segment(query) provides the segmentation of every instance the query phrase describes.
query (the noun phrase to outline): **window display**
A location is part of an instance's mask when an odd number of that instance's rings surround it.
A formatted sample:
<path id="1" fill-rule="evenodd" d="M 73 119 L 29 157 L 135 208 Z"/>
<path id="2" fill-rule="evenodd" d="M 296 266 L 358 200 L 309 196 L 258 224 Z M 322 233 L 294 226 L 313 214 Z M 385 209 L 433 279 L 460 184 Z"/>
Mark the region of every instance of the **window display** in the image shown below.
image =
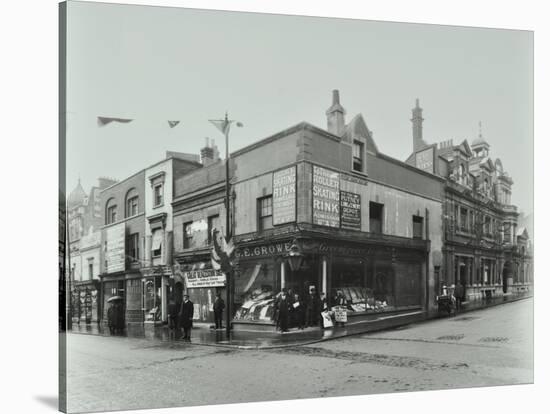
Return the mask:
<path id="1" fill-rule="evenodd" d="M 234 320 L 263 321 L 268 322 L 273 320 L 276 283 L 277 274 L 275 262 L 270 260 L 257 262 L 245 263 L 241 264 L 239 271 L 239 275 L 235 280 L 235 302 L 237 309 Z"/>
<path id="2" fill-rule="evenodd" d="M 154 322 L 161 320 L 161 279 L 157 277 L 158 278 L 150 278 L 146 279 L 143 283 L 143 289 L 144 313 L 145 321 Z"/>

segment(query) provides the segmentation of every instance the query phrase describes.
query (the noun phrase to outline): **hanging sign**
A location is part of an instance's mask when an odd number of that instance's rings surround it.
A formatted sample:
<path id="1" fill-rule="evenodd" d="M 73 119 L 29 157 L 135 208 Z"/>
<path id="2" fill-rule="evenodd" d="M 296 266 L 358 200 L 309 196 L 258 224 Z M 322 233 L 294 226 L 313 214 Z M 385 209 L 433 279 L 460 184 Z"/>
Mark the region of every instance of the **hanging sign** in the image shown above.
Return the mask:
<path id="1" fill-rule="evenodd" d="M 296 221 L 296 167 L 294 166 L 289 168 L 277 171 L 273 173 L 273 225 L 277 225 Z"/>
<path id="2" fill-rule="evenodd" d="M 361 230 L 361 198 L 359 194 L 344 191 L 340 191 L 340 200 L 341 222 L 341 227 L 344 229 Z"/>
<path id="3" fill-rule="evenodd" d="M 321 225 L 331 227 L 340 227 L 340 174 L 336 172 L 320 167 L 313 165 L 313 224 Z"/>

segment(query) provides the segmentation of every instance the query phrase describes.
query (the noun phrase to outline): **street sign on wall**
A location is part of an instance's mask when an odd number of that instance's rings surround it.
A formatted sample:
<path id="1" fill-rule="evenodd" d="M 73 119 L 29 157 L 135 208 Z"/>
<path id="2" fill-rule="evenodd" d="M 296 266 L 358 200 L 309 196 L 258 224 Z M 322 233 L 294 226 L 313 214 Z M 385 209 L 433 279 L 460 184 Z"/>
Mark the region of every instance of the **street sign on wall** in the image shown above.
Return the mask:
<path id="1" fill-rule="evenodd" d="M 292 165 L 292 167 L 274 172 L 273 177 L 273 225 L 277 225 L 296 221 L 296 167 Z"/>
<path id="2" fill-rule="evenodd" d="M 340 194 L 341 225 L 342 229 L 361 230 L 361 198 L 359 194 L 357 194 L 345 191 L 341 191 Z"/>
<path id="3" fill-rule="evenodd" d="M 336 172 L 320 167 L 313 165 L 313 224 L 315 224 L 332 227 L 340 227 L 340 174 Z"/>

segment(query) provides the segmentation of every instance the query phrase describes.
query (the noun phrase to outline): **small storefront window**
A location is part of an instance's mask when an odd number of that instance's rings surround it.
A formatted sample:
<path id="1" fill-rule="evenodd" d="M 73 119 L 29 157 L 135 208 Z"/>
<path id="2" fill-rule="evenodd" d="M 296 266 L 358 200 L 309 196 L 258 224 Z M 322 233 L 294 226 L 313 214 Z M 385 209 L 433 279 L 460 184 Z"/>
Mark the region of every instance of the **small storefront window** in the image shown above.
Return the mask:
<path id="1" fill-rule="evenodd" d="M 155 322 L 161 320 L 161 277 L 147 278 L 143 283 L 143 294 L 145 321 Z"/>
<path id="2" fill-rule="evenodd" d="M 372 297 L 372 291 L 368 290 L 366 284 L 364 260 L 358 258 L 338 258 L 333 261 L 332 268 L 332 278 L 331 299 L 332 305 L 339 305 L 344 301 L 348 310 L 353 311 L 367 311 L 368 296 Z M 346 299 L 342 301 L 342 297 Z"/>
<path id="3" fill-rule="evenodd" d="M 395 306 L 395 294 L 394 271 L 389 261 L 387 262 L 376 262 L 376 263 L 373 269 L 372 278 L 372 284 L 369 283 L 369 287 L 372 287 L 373 295 L 373 299 L 369 301 L 369 305 L 375 310 L 383 310 Z"/>
<path id="4" fill-rule="evenodd" d="M 277 270 L 275 261 L 270 260 L 241 263 L 239 267 L 239 272 L 235 280 L 235 294 L 234 299 L 236 310 L 235 320 L 262 321 L 268 322 L 273 319 L 274 303 L 274 299 L 277 283 Z"/>
<path id="5" fill-rule="evenodd" d="M 415 306 L 421 304 L 421 267 L 420 263 L 406 262 L 397 262 L 395 265 L 395 269 L 397 280 L 397 287 L 395 295 L 396 299 L 395 306 Z"/>

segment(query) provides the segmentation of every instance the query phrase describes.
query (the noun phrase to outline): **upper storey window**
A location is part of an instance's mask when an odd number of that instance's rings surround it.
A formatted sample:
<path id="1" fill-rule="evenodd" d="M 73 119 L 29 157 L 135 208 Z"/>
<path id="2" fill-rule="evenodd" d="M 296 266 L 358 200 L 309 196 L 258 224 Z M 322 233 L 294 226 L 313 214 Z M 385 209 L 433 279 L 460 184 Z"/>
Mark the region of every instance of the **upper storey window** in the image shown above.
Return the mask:
<path id="1" fill-rule="evenodd" d="M 356 140 L 354 140 L 353 145 L 353 166 L 352 164 L 353 171 L 362 172 L 364 172 L 364 143 L 360 141 Z"/>

